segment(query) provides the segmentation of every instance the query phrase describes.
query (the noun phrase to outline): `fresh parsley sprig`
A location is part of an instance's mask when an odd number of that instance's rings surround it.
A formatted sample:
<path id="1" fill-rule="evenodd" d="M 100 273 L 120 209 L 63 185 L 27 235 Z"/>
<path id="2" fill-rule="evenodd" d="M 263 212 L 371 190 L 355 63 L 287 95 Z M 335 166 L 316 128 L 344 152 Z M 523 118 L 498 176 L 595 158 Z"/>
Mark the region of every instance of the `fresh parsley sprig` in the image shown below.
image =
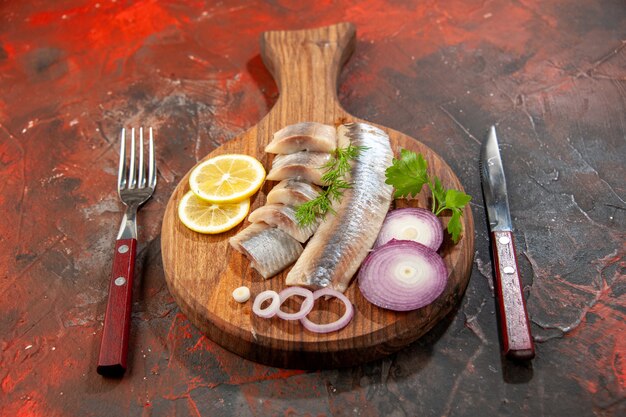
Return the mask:
<path id="1" fill-rule="evenodd" d="M 346 176 L 350 171 L 351 168 L 350 161 L 354 160 L 359 155 L 361 151 L 367 149 L 367 147 L 350 145 L 344 148 L 337 148 L 334 152 L 329 161 L 320 168 L 325 171 L 321 178 L 326 187 L 316 198 L 300 205 L 296 207 L 296 219 L 299 225 L 303 227 L 313 224 L 318 218 L 323 219 L 328 212 L 335 214 L 332 205 L 334 201 L 339 201 L 346 189 L 352 188 L 352 184 L 346 180 Z"/>
<path id="2" fill-rule="evenodd" d="M 386 183 L 392 185 L 395 189 L 394 198 L 414 197 L 420 193 L 424 185 L 428 186 L 433 196 L 431 209 L 434 214 L 439 215 L 446 210 L 450 210 L 452 215 L 447 225 L 447 229 L 455 243 L 459 241 L 462 230 L 461 218 L 463 208 L 472 200 L 470 196 L 461 191 L 453 189 L 445 189 L 438 177 L 428 175 L 428 164 L 422 155 L 402 148 L 399 159 L 394 158 L 392 165 L 386 169 Z"/>

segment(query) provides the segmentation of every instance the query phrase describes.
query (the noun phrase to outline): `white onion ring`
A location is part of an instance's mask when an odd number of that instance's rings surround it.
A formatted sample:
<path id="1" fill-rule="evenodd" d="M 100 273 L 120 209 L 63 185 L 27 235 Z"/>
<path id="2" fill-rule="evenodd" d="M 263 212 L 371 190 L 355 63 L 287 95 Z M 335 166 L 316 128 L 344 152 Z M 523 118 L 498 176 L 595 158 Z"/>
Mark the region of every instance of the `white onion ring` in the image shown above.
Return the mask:
<path id="1" fill-rule="evenodd" d="M 410 240 L 424 245 L 433 250 L 437 251 L 441 245 L 444 237 L 443 228 L 440 219 L 430 211 L 422 208 L 403 208 L 390 211 L 385 218 L 373 248 L 377 248 L 394 239 L 399 240 Z"/>
<path id="2" fill-rule="evenodd" d="M 319 324 L 311 322 L 307 317 L 300 318 L 300 321 L 307 330 L 317 333 L 327 333 L 339 330 L 346 326 L 350 321 L 354 314 L 354 310 L 353 306 L 347 297 L 342 293 L 331 288 L 324 288 L 313 292 L 313 299 L 316 300 L 323 296 L 331 296 L 337 298 L 344 303 L 346 310 L 342 317 L 334 322 L 326 324 Z"/>
<path id="3" fill-rule="evenodd" d="M 255 299 L 253 304 L 252 311 L 258 316 L 262 318 L 270 318 L 277 314 L 280 304 L 280 298 L 278 293 L 272 290 L 267 290 L 258 294 Z M 262 303 L 269 299 L 273 299 L 269 306 L 263 309 L 261 307 Z"/>
<path id="4" fill-rule="evenodd" d="M 314 303 L 313 293 L 306 288 L 293 286 L 284 289 L 279 293 L 280 303 L 276 315 L 280 318 L 286 320 L 298 320 L 304 317 L 312 310 Z M 299 312 L 293 313 L 287 313 L 281 310 L 280 308 L 287 299 L 294 295 L 299 295 L 305 298 L 301 304 Z"/>

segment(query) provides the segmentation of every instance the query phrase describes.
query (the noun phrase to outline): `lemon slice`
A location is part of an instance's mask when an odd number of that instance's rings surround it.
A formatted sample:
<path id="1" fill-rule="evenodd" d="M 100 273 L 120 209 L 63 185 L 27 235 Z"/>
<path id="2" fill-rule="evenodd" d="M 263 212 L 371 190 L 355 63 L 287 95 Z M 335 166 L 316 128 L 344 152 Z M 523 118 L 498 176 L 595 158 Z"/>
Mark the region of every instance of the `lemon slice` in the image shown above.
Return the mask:
<path id="1" fill-rule="evenodd" d="M 230 203 L 244 200 L 256 192 L 261 186 L 265 178 L 266 173 L 262 164 L 256 159 L 248 155 L 236 154 L 226 154 L 215 157 L 203 162 L 191 171 L 189 180 L 190 188 L 199 198 L 215 203 Z"/>
<path id="2" fill-rule="evenodd" d="M 244 220 L 249 211 L 250 205 L 250 200 L 248 199 L 235 203 L 225 203 L 221 204 L 211 203 L 197 197 L 193 192 L 189 191 L 184 195 L 179 204 L 178 209 L 178 215 L 183 224 L 190 229 L 196 232 L 207 234 L 215 234 L 224 232 L 230 230 Z"/>

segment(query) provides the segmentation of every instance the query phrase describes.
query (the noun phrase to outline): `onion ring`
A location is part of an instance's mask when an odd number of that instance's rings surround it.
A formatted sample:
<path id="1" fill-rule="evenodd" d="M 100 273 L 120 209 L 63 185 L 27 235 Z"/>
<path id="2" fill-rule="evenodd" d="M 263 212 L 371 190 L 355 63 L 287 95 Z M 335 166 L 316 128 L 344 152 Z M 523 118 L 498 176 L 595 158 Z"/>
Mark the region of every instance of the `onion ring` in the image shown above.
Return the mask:
<path id="1" fill-rule="evenodd" d="M 448 274 L 444 261 L 437 252 L 419 243 L 408 240 L 393 240 L 373 250 L 361 265 L 357 278 L 360 291 L 367 300 L 378 307 L 396 311 L 408 311 L 417 309 L 430 304 L 442 294 L 447 284 Z"/>
<path id="2" fill-rule="evenodd" d="M 289 287 L 284 289 L 279 293 L 280 303 L 276 315 L 280 318 L 286 320 L 298 320 L 306 316 L 312 310 L 314 303 L 313 293 L 306 288 L 300 287 Z M 281 310 L 280 308 L 287 299 L 294 295 L 299 295 L 305 298 L 301 304 L 299 312 L 293 313 L 287 313 Z"/>
<path id="3" fill-rule="evenodd" d="M 255 299 L 253 304 L 252 311 L 258 316 L 262 318 L 270 318 L 277 314 L 280 304 L 280 298 L 278 293 L 272 290 L 267 290 L 258 294 Z M 268 307 L 262 309 L 261 307 L 262 303 L 268 299 L 272 299 L 272 301 Z"/>
<path id="4" fill-rule="evenodd" d="M 346 296 L 342 293 L 331 288 L 324 288 L 313 292 L 313 299 L 316 300 L 323 296 L 331 296 L 337 298 L 344 303 L 346 310 L 342 317 L 335 321 L 327 324 L 319 324 L 311 322 L 307 317 L 300 318 L 300 321 L 307 330 L 317 333 L 327 333 L 342 329 L 344 327 L 350 322 L 354 314 L 354 307 Z"/>
<path id="5" fill-rule="evenodd" d="M 429 210 L 421 208 L 403 208 L 390 211 L 385 218 L 373 247 L 375 249 L 394 239 L 399 240 L 410 240 L 424 245 L 435 251 L 437 251 L 441 245 L 444 237 L 443 228 L 440 219 Z"/>

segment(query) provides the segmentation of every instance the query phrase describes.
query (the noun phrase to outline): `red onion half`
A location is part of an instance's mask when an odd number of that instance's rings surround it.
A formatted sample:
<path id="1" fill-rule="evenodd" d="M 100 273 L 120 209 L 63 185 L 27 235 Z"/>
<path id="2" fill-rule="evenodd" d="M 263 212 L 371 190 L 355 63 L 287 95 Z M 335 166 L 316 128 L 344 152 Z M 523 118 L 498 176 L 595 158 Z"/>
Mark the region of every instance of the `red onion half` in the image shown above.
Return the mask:
<path id="1" fill-rule="evenodd" d="M 373 247 L 376 248 L 383 245 L 393 239 L 402 240 L 411 240 L 422 244 L 436 251 L 442 243 L 444 237 L 442 224 L 437 216 L 430 211 L 422 208 L 403 208 L 390 211 L 385 218 L 377 239 Z"/>
<path id="2" fill-rule="evenodd" d="M 408 311 L 423 307 L 433 302 L 443 291 L 447 283 L 448 273 L 442 258 L 433 250 L 419 243 L 408 240 L 398 240 L 394 239 L 371 252 L 362 264 L 358 276 L 359 287 L 364 297 L 373 304 L 386 309 L 397 311 Z"/>
<path id="3" fill-rule="evenodd" d="M 258 316 L 262 318 L 270 318 L 277 314 L 280 304 L 280 299 L 279 294 L 272 290 L 267 290 L 260 293 L 256 296 L 253 304 L 252 311 Z M 272 299 L 270 305 L 262 309 L 261 306 L 267 299 Z"/>
<path id="4" fill-rule="evenodd" d="M 311 321 L 306 317 L 301 318 L 300 321 L 307 330 L 317 333 L 327 333 L 339 330 L 346 326 L 351 320 L 354 314 L 354 310 L 353 306 L 347 297 L 342 293 L 331 288 L 324 288 L 313 292 L 314 301 L 323 296 L 329 296 L 337 298 L 345 304 L 345 312 L 342 317 L 334 322 L 326 324 L 318 324 Z"/>
<path id="5" fill-rule="evenodd" d="M 312 309 L 314 305 L 314 297 L 311 291 L 302 287 L 287 287 L 279 293 L 280 305 L 276 314 L 280 318 L 286 320 L 298 320 L 306 316 Z M 287 313 L 281 310 L 280 308 L 289 297 L 294 295 L 299 295 L 305 298 L 301 304 L 298 312 L 294 313 Z"/>

